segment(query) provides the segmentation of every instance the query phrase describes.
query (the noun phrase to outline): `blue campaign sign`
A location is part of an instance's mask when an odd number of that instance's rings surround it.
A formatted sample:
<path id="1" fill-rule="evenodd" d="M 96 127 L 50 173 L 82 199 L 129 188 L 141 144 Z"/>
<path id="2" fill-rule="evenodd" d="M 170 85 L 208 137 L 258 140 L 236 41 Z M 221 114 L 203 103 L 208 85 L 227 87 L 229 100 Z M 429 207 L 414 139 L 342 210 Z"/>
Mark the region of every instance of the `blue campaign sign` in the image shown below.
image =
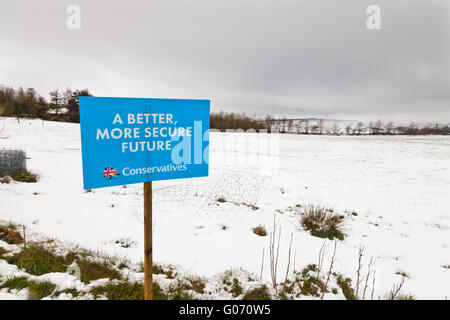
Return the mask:
<path id="1" fill-rule="evenodd" d="M 84 189 L 88 189 L 152 181 L 208 176 L 209 148 L 209 132 L 210 100 L 124 98 L 87 97 L 79 97 L 83 174 Z"/>

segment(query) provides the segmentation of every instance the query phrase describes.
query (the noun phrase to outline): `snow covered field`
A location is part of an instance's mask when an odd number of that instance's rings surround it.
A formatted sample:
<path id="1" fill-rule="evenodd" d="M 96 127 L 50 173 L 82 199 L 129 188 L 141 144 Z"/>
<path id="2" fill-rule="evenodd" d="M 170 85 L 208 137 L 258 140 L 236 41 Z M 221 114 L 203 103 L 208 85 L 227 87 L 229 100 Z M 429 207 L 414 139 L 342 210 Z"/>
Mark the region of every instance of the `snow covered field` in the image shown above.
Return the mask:
<path id="1" fill-rule="evenodd" d="M 374 256 L 376 273 L 375 296 L 383 297 L 401 277 L 395 272 L 401 270 L 409 275 L 402 290 L 420 299 L 443 299 L 450 296 L 450 269 L 444 267 L 450 264 L 450 137 L 362 136 L 358 137 L 277 135 L 279 151 L 271 154 L 259 153 L 255 161 L 252 145 L 244 143 L 248 134 L 240 133 L 231 134 L 211 133 L 210 178 L 154 182 L 153 244 L 155 262 L 174 264 L 193 274 L 211 276 L 231 268 L 243 268 L 259 276 L 263 262 L 263 280 L 270 282 L 270 270 L 268 257 L 269 236 L 261 237 L 252 232 L 253 227 L 263 224 L 269 233 L 272 229 L 274 215 L 281 229 L 279 268 L 279 281 L 283 281 L 287 263 L 290 237 L 293 232 L 291 262 L 297 270 L 317 261 L 324 239 L 314 237 L 300 228 L 299 219 L 289 207 L 312 204 L 328 206 L 337 212 L 356 212 L 345 216 L 346 239 L 338 242 L 334 269 L 355 280 L 359 247 L 364 246 L 365 269 L 370 258 Z M 0 221 L 10 221 L 27 225 L 30 232 L 114 254 L 119 254 L 137 262 L 143 259 L 142 184 L 98 189 L 86 193 L 82 188 L 82 174 L 79 125 L 23 119 L 18 123 L 14 118 L 0 120 L 5 123 L 0 147 L 25 149 L 28 157 L 28 169 L 39 174 L 39 183 L 0 184 Z M 327 241 L 327 262 L 331 255 L 333 241 Z M 120 245 L 120 239 L 131 245 L 126 249 Z M 0 266 L 0 274 L 7 272 L 7 267 Z M 10 298 L 6 292 L 0 298 Z M 262 263 L 263 247 L 266 257 Z"/>

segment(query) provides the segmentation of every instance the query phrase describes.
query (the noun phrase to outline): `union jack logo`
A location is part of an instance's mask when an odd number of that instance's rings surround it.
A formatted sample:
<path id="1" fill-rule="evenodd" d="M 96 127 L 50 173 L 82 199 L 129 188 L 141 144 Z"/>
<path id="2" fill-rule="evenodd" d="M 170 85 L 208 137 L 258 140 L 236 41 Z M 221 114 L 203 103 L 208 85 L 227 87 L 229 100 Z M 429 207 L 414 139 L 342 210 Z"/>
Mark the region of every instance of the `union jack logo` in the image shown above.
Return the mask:
<path id="1" fill-rule="evenodd" d="M 106 180 L 107 179 L 117 178 L 120 174 L 117 169 L 110 167 L 108 167 L 103 170 L 103 174 Z"/>

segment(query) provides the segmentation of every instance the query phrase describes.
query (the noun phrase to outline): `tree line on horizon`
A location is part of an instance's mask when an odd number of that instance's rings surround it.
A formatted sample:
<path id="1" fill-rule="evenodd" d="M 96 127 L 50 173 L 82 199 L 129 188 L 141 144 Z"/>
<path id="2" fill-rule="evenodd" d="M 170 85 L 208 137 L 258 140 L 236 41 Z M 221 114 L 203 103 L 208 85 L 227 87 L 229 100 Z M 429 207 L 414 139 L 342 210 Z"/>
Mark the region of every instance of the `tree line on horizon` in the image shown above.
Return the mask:
<path id="1" fill-rule="evenodd" d="M 330 128 L 325 125 L 326 120 L 322 119 L 311 120 L 307 119 L 276 119 L 267 114 L 265 121 L 270 132 L 287 133 L 322 135 L 450 135 L 450 127 L 447 125 L 443 125 L 436 123 L 432 125 L 420 126 L 416 123 L 412 122 L 406 126 L 397 126 L 391 121 L 385 122 L 382 120 L 370 121 L 366 123 L 359 121 L 356 124 L 348 123 L 343 128 L 339 127 L 335 120 Z"/>
<path id="2" fill-rule="evenodd" d="M 73 90 L 69 88 L 63 91 L 56 89 L 49 93 L 49 101 L 41 95 L 33 88 L 24 89 L 20 87 L 17 89 L 5 86 L 0 86 L 0 116 L 16 117 L 19 122 L 21 117 L 37 118 L 45 120 L 50 120 L 72 122 L 79 122 L 79 96 L 92 96 L 88 89 L 79 89 Z"/>
<path id="3" fill-rule="evenodd" d="M 296 119 L 278 118 L 268 115 L 263 119 L 241 113 L 221 112 L 210 112 L 210 128 L 222 131 L 229 129 L 235 130 L 240 129 L 246 131 L 250 129 L 258 131 L 265 130 L 269 132 L 323 135 L 395 135 L 399 134 L 410 135 L 450 135 L 450 126 L 437 124 L 422 127 L 413 122 L 406 126 L 395 126 L 392 121 L 386 122 L 379 120 L 365 123 L 361 121 L 354 124 L 346 124 L 345 128 L 340 128 L 335 121 L 331 128 L 325 126 L 325 119 L 319 119 L 312 120 L 306 119 Z M 56 89 L 49 92 L 49 102 L 32 87 L 24 90 L 21 86 L 17 89 L 0 85 L 0 116 L 15 117 L 19 120 L 23 117 L 36 118 L 47 120 L 71 122 L 79 123 L 79 96 L 93 96 L 88 89 L 79 89 L 73 90 L 69 88 L 62 90 Z"/>

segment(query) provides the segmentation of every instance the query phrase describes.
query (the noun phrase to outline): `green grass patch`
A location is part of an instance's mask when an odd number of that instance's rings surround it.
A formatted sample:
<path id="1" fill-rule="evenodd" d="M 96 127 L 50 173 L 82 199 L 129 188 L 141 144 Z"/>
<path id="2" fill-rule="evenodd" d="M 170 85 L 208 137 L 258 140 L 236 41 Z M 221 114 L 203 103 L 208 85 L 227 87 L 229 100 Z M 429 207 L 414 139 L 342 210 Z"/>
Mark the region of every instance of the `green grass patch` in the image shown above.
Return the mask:
<path id="1" fill-rule="evenodd" d="M 126 280 L 115 283 L 111 281 L 104 285 L 94 287 L 90 290 L 96 299 L 103 295 L 110 300 L 144 300 L 144 287 L 142 283 L 133 283 Z M 153 300 L 193 300 L 194 298 L 191 293 L 186 291 L 186 287 L 178 283 L 170 287 L 169 292 L 164 292 L 157 282 L 153 282 Z"/>
<path id="2" fill-rule="evenodd" d="M 177 289 L 169 295 L 169 299 L 174 300 L 195 300 L 194 296 L 190 293 L 186 291 L 180 290 L 182 289 Z"/>
<path id="3" fill-rule="evenodd" d="M 231 291 L 233 297 L 235 298 L 241 295 L 243 291 L 243 289 L 240 284 L 239 280 L 237 278 L 233 278 L 233 281 Z"/>
<path id="4" fill-rule="evenodd" d="M 191 293 L 185 290 L 189 290 L 185 285 L 178 281 L 174 284 L 170 286 L 169 287 L 168 292 L 164 292 L 164 291 L 157 282 L 153 282 L 153 299 L 156 300 L 193 300 L 195 299 Z"/>
<path id="5" fill-rule="evenodd" d="M 4 283 L 0 286 L 0 289 L 7 288 L 10 290 L 13 289 L 21 290 L 25 288 L 29 289 L 28 299 L 33 300 L 39 300 L 52 294 L 56 286 L 52 283 L 48 282 L 39 282 L 31 281 L 24 277 L 15 277 L 10 279 L 9 279 Z"/>
<path id="6" fill-rule="evenodd" d="M 189 276 L 182 279 L 178 279 L 169 286 L 169 299 L 182 300 L 193 299 L 193 297 L 188 291 L 192 290 L 197 293 L 202 294 L 204 293 L 204 288 L 207 286 L 204 280 L 198 277 Z"/>
<path id="7" fill-rule="evenodd" d="M 257 287 L 247 291 L 243 297 L 242 300 L 271 300 L 272 298 L 269 291 L 268 287 L 266 285 L 262 285 L 262 286 Z"/>
<path id="8" fill-rule="evenodd" d="M 50 295 L 54 290 L 56 286 L 52 283 L 48 282 L 38 282 L 40 283 L 30 281 L 29 284 L 29 299 L 32 300 L 39 300 Z"/>
<path id="9" fill-rule="evenodd" d="M 110 282 L 104 285 L 94 287 L 90 290 L 96 299 L 98 296 L 102 295 L 106 296 L 109 300 L 144 300 L 144 287 L 142 283 L 133 283 L 123 280 L 117 283 Z"/>
<path id="10" fill-rule="evenodd" d="M 153 299 L 156 300 L 168 300 L 169 298 L 168 294 L 165 293 L 157 282 L 153 282 Z"/>
<path id="11" fill-rule="evenodd" d="M 307 296 L 320 297 L 324 293 L 328 292 L 328 289 L 322 279 L 317 276 L 317 267 L 314 263 L 307 266 L 300 272 L 295 271 L 291 280 L 286 280 L 286 282 L 281 283 L 280 298 L 283 299 L 291 299 L 300 297 L 302 295 Z"/>
<path id="12" fill-rule="evenodd" d="M 336 281 L 337 279 L 337 284 L 341 289 L 344 295 L 347 300 L 357 300 L 354 290 L 352 286 L 352 282 L 350 278 L 345 278 L 341 275 L 337 275 Z"/>
<path id="13" fill-rule="evenodd" d="M 89 259 L 86 251 L 81 251 L 77 254 L 76 252 L 72 252 L 65 256 L 57 255 L 40 243 L 29 243 L 27 248 L 23 248 L 20 252 L 15 254 L 11 257 L 7 257 L 8 262 L 24 269 L 27 273 L 38 276 L 48 273 L 55 272 L 66 272 L 69 265 L 75 260 L 81 272 L 81 281 L 88 284 L 90 281 L 104 278 L 115 279 L 121 279 L 121 275 L 119 271 L 114 268 L 107 260 L 93 261 Z"/>
<path id="14" fill-rule="evenodd" d="M 0 289 L 4 289 L 5 288 L 21 290 L 27 287 L 28 287 L 28 279 L 25 277 L 15 277 L 13 278 L 7 279 L 5 283 L 3 283 L 0 287 Z"/>
<path id="15" fill-rule="evenodd" d="M 11 257 L 7 258 L 8 263 L 14 264 L 21 268 L 25 269 L 27 273 L 38 276 L 48 273 L 53 272 L 66 272 L 68 264 L 66 265 L 63 257 L 54 254 L 40 244 L 36 243 L 30 243 L 25 250 L 25 247 L 18 253 L 15 254 Z"/>
<path id="16" fill-rule="evenodd" d="M 79 266 L 81 274 L 81 281 L 85 283 L 89 283 L 89 282 L 94 280 L 106 278 L 113 279 L 121 279 L 121 276 L 120 272 L 113 268 L 105 261 L 101 262 L 94 262 L 87 259 L 83 259 L 77 262 L 78 267 Z"/>
<path id="17" fill-rule="evenodd" d="M 222 283 L 227 286 L 232 286 L 232 280 L 231 278 L 233 274 L 233 272 L 230 268 L 230 270 L 226 270 L 223 274 L 222 279 Z"/>

